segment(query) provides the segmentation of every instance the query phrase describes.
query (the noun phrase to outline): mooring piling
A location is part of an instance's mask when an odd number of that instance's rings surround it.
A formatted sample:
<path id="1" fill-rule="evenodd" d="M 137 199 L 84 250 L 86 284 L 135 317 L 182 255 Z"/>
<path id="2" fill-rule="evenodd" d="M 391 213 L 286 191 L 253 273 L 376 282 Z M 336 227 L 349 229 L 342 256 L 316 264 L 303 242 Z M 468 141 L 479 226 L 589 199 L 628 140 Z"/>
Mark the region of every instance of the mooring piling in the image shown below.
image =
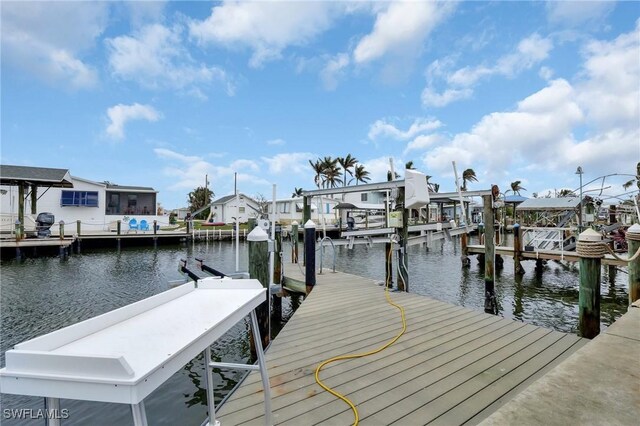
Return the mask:
<path id="1" fill-rule="evenodd" d="M 600 330 L 600 292 L 601 260 L 604 256 L 606 249 L 602 242 L 602 238 L 601 234 L 589 228 L 581 233 L 578 238 L 577 247 L 577 252 L 580 257 L 579 265 L 580 273 L 579 296 L 579 332 L 582 337 L 593 338 L 599 334 Z"/>
<path id="2" fill-rule="evenodd" d="M 494 283 L 494 264 L 495 250 L 494 241 L 495 235 L 493 201 L 492 196 L 483 196 L 484 210 L 485 236 L 484 270 L 485 292 L 485 301 L 484 308 L 485 312 L 495 314 L 497 310 L 496 305 Z"/>
<path id="3" fill-rule="evenodd" d="M 640 298 L 640 257 L 636 257 L 636 258 L 628 262 L 629 292 L 629 307 L 634 302 Z M 628 254 L 631 259 L 637 253 L 640 248 L 640 224 L 636 223 L 627 230 L 626 237 L 628 244 Z"/>
<path id="4" fill-rule="evenodd" d="M 269 256 L 268 237 L 265 231 L 261 227 L 257 227 L 247 236 L 248 246 L 248 255 L 249 261 L 248 270 L 249 274 L 252 279 L 257 279 L 265 288 L 269 288 Z M 270 339 L 269 329 L 270 331 L 269 290 L 266 293 L 266 299 L 261 305 L 256 308 L 259 330 L 262 341 L 263 349 L 268 346 Z M 255 352 L 255 347 L 252 347 L 252 356 Z"/>
<path id="5" fill-rule="evenodd" d="M 463 267 L 469 267 L 470 265 L 470 261 L 468 255 L 468 235 L 466 232 L 461 235 L 461 262 Z"/>
<path id="6" fill-rule="evenodd" d="M 291 251 L 292 249 L 291 254 L 292 263 L 298 263 L 298 249 L 299 235 L 299 231 L 298 227 L 299 225 L 297 221 L 292 221 L 291 240 L 292 246 Z"/>
<path id="7" fill-rule="evenodd" d="M 305 282 L 307 295 L 311 292 L 316 283 L 315 263 L 315 247 L 316 243 L 315 239 L 316 225 L 310 218 L 304 225 L 304 245 L 305 267 Z"/>
<path id="8" fill-rule="evenodd" d="M 272 226 L 276 226 L 275 231 L 275 238 L 274 245 L 275 251 L 273 284 L 282 285 L 282 230 L 279 224 L 277 227 L 274 223 Z M 281 295 L 273 294 L 272 299 L 272 314 L 277 321 L 281 321 L 282 317 L 282 300 Z"/>
<path id="9" fill-rule="evenodd" d="M 521 275 L 525 273 L 525 271 L 521 263 L 522 242 L 521 235 L 521 228 L 519 224 L 515 223 L 513 227 L 514 243 L 513 257 L 514 265 L 514 273 L 517 275 Z"/>

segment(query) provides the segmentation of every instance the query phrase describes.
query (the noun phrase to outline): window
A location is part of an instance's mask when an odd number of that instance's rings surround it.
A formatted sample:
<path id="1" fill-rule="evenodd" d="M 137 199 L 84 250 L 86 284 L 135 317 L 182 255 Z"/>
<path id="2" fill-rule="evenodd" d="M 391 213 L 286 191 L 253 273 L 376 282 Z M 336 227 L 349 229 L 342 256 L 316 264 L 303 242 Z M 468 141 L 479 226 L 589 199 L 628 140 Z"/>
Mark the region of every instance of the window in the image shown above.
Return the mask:
<path id="1" fill-rule="evenodd" d="M 330 209 L 331 207 L 329 203 L 326 203 L 325 206 L 325 213 L 328 214 L 330 213 Z"/>
<path id="2" fill-rule="evenodd" d="M 239 207 L 239 213 L 245 213 L 245 207 Z"/>
<path id="3" fill-rule="evenodd" d="M 61 198 L 61 206 L 79 206 L 94 207 L 98 207 L 98 191 L 62 191 Z"/>
<path id="4" fill-rule="evenodd" d="M 280 203 L 280 213 L 281 213 L 285 214 L 290 213 L 290 202 Z"/>
<path id="5" fill-rule="evenodd" d="M 368 201 L 368 194 L 366 193 L 362 193 L 361 196 L 361 201 L 365 202 Z"/>

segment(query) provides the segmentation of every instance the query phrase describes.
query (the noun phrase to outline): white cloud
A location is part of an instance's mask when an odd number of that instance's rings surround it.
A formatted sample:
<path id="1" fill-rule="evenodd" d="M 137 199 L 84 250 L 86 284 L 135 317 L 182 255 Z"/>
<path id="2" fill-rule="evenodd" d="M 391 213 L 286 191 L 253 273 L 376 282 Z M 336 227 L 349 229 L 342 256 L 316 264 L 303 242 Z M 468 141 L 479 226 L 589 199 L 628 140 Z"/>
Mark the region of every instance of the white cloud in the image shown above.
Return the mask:
<path id="1" fill-rule="evenodd" d="M 420 133 L 434 130 L 442 126 L 442 123 L 438 120 L 431 118 L 416 118 L 409 128 L 404 132 L 386 120 L 378 120 L 371 125 L 368 134 L 369 139 L 376 140 L 381 137 L 390 137 L 397 140 L 405 140 L 410 139 Z"/>
<path id="2" fill-rule="evenodd" d="M 535 33 L 520 41 L 514 52 L 502 56 L 491 66 L 484 65 L 468 66 L 452 71 L 454 61 L 451 57 L 434 61 L 427 69 L 427 86 L 422 93 L 422 99 L 423 105 L 433 107 L 443 107 L 455 101 L 471 97 L 473 93 L 472 88 L 482 79 L 497 75 L 511 78 L 523 71 L 531 68 L 535 65 L 545 60 L 553 47 L 551 40 Z M 443 80 L 448 85 L 441 93 L 435 87 L 438 80 Z"/>
<path id="3" fill-rule="evenodd" d="M 470 88 L 459 89 L 446 89 L 443 93 L 438 93 L 431 87 L 426 87 L 421 94 L 422 105 L 434 107 L 443 107 L 455 101 L 465 99 L 471 97 L 473 92 Z"/>
<path id="4" fill-rule="evenodd" d="M 311 169 L 307 160 L 317 157 L 314 154 L 306 152 L 296 152 L 292 153 L 284 153 L 278 154 L 272 157 L 260 157 L 267 165 L 270 173 L 274 174 L 293 173 L 295 174 L 310 173 Z"/>
<path id="5" fill-rule="evenodd" d="M 249 47 L 253 52 L 250 61 L 251 67 L 260 67 L 267 61 L 280 58 L 283 50 L 290 46 L 304 45 L 330 27 L 335 12 L 345 7 L 337 2 L 314 2 L 226 2 L 212 8 L 211 15 L 202 21 L 192 21 L 189 25 L 190 36 L 204 44 L 211 43 L 229 47 Z"/>
<path id="6" fill-rule="evenodd" d="M 128 105 L 119 104 L 109 108 L 107 112 L 110 122 L 106 130 L 107 135 L 115 139 L 124 139 L 124 126 L 128 121 L 137 120 L 145 120 L 155 122 L 161 118 L 161 114 L 152 107 L 148 105 L 143 105 L 136 103 Z"/>
<path id="7" fill-rule="evenodd" d="M 541 78 L 548 81 L 552 79 L 554 74 L 554 72 L 551 68 L 544 66 L 540 68 L 539 73 L 538 73 Z"/>
<path id="8" fill-rule="evenodd" d="M 267 144 L 273 146 L 278 146 L 285 145 L 286 143 L 283 139 L 277 138 L 275 139 L 269 140 L 268 139 Z"/>
<path id="9" fill-rule="evenodd" d="M 390 168 L 389 156 L 385 157 L 380 157 L 360 162 L 370 174 L 371 182 L 382 182 L 387 181 L 387 174 Z M 393 157 L 394 171 L 401 175 L 404 168 L 405 162 L 401 159 L 397 157 Z"/>
<path id="10" fill-rule="evenodd" d="M 181 29 L 177 26 L 169 28 L 159 24 L 152 24 L 144 27 L 130 36 L 122 36 L 105 40 L 109 51 L 109 65 L 114 76 L 127 80 L 132 80 L 147 88 L 161 88 L 184 89 L 190 94 L 200 98 L 207 98 L 199 86 L 205 84 L 219 83 L 224 86 L 228 95 L 234 95 L 235 88 L 225 71 L 221 68 L 196 63 L 182 43 Z"/>
<path id="11" fill-rule="evenodd" d="M 436 26 L 446 18 L 455 7 L 455 2 L 427 2 L 404 1 L 389 3 L 388 7 L 377 14 L 373 31 L 360 40 L 353 53 L 354 61 L 360 65 L 380 58 L 388 54 L 397 54 L 418 53 L 427 36 Z"/>
<path id="12" fill-rule="evenodd" d="M 599 128 L 606 129 L 617 127 L 637 129 L 640 123 L 640 47 L 640 19 L 638 19 L 634 30 L 629 33 L 621 35 L 612 41 L 593 41 L 587 44 L 584 50 L 586 60 L 583 69 L 583 77 L 578 86 L 580 90 L 578 100 L 587 112 L 589 117 Z"/>
<path id="13" fill-rule="evenodd" d="M 248 183 L 252 185 L 269 185 L 269 181 L 247 171 L 259 171 L 259 166 L 253 160 L 240 159 L 234 160 L 227 166 L 220 166 L 207 162 L 202 157 L 182 154 L 165 148 L 157 148 L 153 150 L 157 156 L 170 162 L 163 170 L 163 174 L 171 178 L 174 183 L 167 189 L 174 191 L 192 190 L 197 187 L 203 186 L 205 174 L 207 175 L 212 189 L 218 196 L 232 190 L 234 174 L 237 173 L 238 183 Z"/>
<path id="14" fill-rule="evenodd" d="M 345 53 L 340 53 L 328 59 L 324 67 L 320 73 L 320 77 L 326 90 L 334 90 L 337 88 L 338 82 L 344 75 L 345 69 L 350 63 L 349 55 Z"/>
<path id="15" fill-rule="evenodd" d="M 439 144 L 445 140 L 444 136 L 437 134 L 432 134 L 428 135 L 420 135 L 410 142 L 408 144 L 404 152 L 405 156 L 409 152 L 413 150 L 423 150 L 426 148 Z"/>
<path id="16" fill-rule="evenodd" d="M 583 51 L 584 59 L 577 81 L 573 84 L 563 79 L 550 80 L 546 87 L 519 102 L 515 111 L 488 113 L 467 132 L 457 134 L 444 143 L 440 143 L 424 157 L 425 164 L 432 170 L 448 170 L 451 160 L 472 164 L 482 170 L 487 170 L 488 177 L 500 179 L 508 176 L 506 171 L 515 167 L 540 174 L 547 172 L 562 173 L 581 165 L 592 176 L 604 175 L 615 171 L 633 173 L 640 154 L 640 54 L 640 19 L 635 29 L 610 41 L 592 41 L 586 44 Z M 574 133 L 578 128 L 585 136 L 577 139 Z M 557 182 L 562 187 L 566 182 Z"/>
<path id="17" fill-rule="evenodd" d="M 26 71 L 34 75 L 52 85 L 62 84 L 74 89 L 84 89 L 94 87 L 98 81 L 98 74 L 95 68 L 79 59 L 83 52 L 94 46 L 96 38 L 100 36 L 107 26 L 109 4 L 101 2 L 2 2 L 2 22 L 0 26 L 3 62 Z"/>
<path id="18" fill-rule="evenodd" d="M 549 1 L 546 3 L 547 17 L 551 23 L 566 27 L 577 27 L 589 22 L 597 21 L 607 16 L 615 8 L 615 2 L 609 1 L 595 1 Z"/>
<path id="19" fill-rule="evenodd" d="M 559 156 L 565 146 L 573 142 L 572 130 L 574 126 L 582 124 L 585 115 L 575 101 L 575 93 L 573 88 L 566 80 L 554 80 L 545 88 L 519 102 L 516 110 L 512 112 L 497 112 L 486 115 L 468 132 L 455 135 L 449 144 L 443 144 L 430 151 L 425 158 L 425 162 L 430 169 L 449 170 L 452 159 L 467 163 L 472 161 L 484 163 L 489 170 L 502 171 L 508 169 L 512 163 L 525 158 L 527 162 L 540 162 L 552 167 L 560 165 L 565 159 Z"/>

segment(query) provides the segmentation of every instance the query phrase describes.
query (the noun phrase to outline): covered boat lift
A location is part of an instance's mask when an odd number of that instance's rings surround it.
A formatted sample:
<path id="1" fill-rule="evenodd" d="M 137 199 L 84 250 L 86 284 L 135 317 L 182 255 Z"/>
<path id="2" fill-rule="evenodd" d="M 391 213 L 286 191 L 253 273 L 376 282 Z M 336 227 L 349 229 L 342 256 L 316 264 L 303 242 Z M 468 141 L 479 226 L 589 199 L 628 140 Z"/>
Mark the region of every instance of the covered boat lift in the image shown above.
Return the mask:
<path id="1" fill-rule="evenodd" d="M 7 186 L 18 186 L 18 214 L 17 218 L 19 225 L 16 230 L 17 232 L 16 239 L 20 239 L 24 235 L 25 211 L 25 193 L 29 188 L 31 200 L 31 214 L 37 214 L 37 201 L 42 195 L 38 196 L 38 188 L 46 188 L 43 194 L 51 187 L 66 188 L 73 188 L 72 180 L 69 171 L 65 169 L 33 167 L 10 165 L 0 165 L 0 185 Z"/>

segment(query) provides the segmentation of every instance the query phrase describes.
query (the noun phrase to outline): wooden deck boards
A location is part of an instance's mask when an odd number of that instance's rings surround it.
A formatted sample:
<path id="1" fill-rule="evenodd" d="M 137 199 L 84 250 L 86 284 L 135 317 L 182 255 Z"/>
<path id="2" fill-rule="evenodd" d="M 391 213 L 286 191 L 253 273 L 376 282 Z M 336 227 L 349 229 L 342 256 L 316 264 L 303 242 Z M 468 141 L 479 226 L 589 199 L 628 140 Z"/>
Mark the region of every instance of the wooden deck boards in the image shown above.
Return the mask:
<path id="1" fill-rule="evenodd" d="M 409 293 L 391 293 L 392 300 L 406 308 L 407 332 L 391 347 L 373 356 L 333 363 L 324 368 L 320 375 L 326 384 L 343 393 L 357 405 L 362 425 L 403 424 L 477 424 L 495 411 L 530 382 L 553 367 L 583 344 L 584 340 L 577 337 L 494 316 Z M 365 352 L 380 347 L 401 330 L 400 313 L 386 302 L 383 288 L 368 279 L 341 273 L 327 273 L 318 276 L 318 284 L 275 339 L 266 355 L 271 384 L 273 412 L 276 425 L 348 425 L 354 421 L 348 406 L 320 388 L 314 380 L 315 367 L 321 362 L 336 355 Z M 252 372 L 219 411 L 222 424 L 264 424 L 263 394 L 258 372 Z"/>

